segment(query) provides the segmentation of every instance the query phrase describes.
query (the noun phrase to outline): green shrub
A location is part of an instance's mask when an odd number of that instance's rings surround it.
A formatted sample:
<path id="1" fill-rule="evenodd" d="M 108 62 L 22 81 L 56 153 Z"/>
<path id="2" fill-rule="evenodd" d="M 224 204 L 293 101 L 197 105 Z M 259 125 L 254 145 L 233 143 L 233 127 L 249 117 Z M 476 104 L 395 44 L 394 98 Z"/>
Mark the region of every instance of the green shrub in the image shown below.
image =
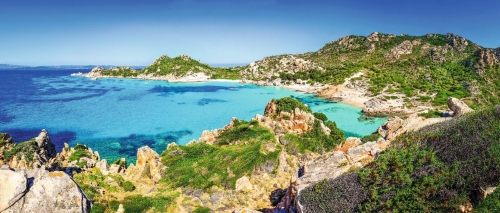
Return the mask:
<path id="1" fill-rule="evenodd" d="M 69 161 L 73 161 L 77 160 L 77 162 L 80 158 L 85 157 L 89 157 L 90 155 L 86 149 L 85 150 L 79 149 L 80 150 L 75 150 L 75 152 L 70 155 L 69 160 Z"/>
<path id="2" fill-rule="evenodd" d="M 198 207 L 194 210 L 194 212 L 192 213 L 210 213 L 211 211 L 211 209 L 206 207 L 200 207 L 202 206 Z"/>
<path id="3" fill-rule="evenodd" d="M 313 114 L 315 118 L 320 120 L 324 122 L 326 122 L 328 119 L 326 115 L 320 112 L 314 112 Z"/>
<path id="4" fill-rule="evenodd" d="M 367 135 L 361 138 L 362 143 L 363 142 L 366 142 L 377 141 L 380 137 L 381 139 L 381 135 L 378 133 L 373 133 L 369 135 Z"/>
<path id="5" fill-rule="evenodd" d="M 282 112 L 294 112 L 292 111 L 296 109 L 294 108 L 298 108 L 303 111 L 307 112 L 312 113 L 311 109 L 308 108 L 308 107 L 298 100 L 290 97 L 287 97 L 279 99 L 275 100 L 271 100 L 276 104 L 276 115 L 279 115 L 281 111 Z"/>
<path id="6" fill-rule="evenodd" d="M 429 111 L 426 113 L 422 113 L 418 115 L 425 117 L 426 118 L 437 118 L 442 117 L 443 113 L 440 111 L 433 110 Z"/>
<path id="7" fill-rule="evenodd" d="M 131 191 L 135 190 L 135 186 L 129 181 L 125 181 L 124 183 L 123 181 L 122 187 L 123 187 L 125 191 Z"/>

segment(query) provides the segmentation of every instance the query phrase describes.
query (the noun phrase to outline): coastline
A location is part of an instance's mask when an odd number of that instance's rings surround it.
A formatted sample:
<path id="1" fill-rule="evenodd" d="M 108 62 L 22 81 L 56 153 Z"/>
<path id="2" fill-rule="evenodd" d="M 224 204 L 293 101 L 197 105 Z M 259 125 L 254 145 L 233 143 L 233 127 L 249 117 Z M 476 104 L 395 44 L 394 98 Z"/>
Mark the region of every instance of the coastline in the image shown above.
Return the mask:
<path id="1" fill-rule="evenodd" d="M 217 82 L 240 83 L 247 84 L 251 84 L 259 86 L 272 86 L 295 91 L 309 94 L 313 94 L 320 98 L 331 101 L 331 97 L 339 95 L 339 96 L 344 97 L 341 101 L 332 101 L 334 102 L 339 102 L 356 107 L 365 108 L 365 101 L 369 100 L 369 97 L 364 97 L 360 94 L 356 94 L 356 92 L 347 92 L 349 95 L 344 94 L 341 92 L 349 89 L 345 87 L 345 84 L 334 86 L 330 85 L 316 86 L 312 86 L 308 84 L 275 85 L 263 85 L 262 82 L 247 80 L 237 79 L 239 80 L 229 79 L 219 79 L 197 78 L 192 76 L 173 79 L 172 76 L 164 76 L 158 77 L 141 75 L 137 76 L 126 77 L 120 76 L 103 76 L 105 75 L 95 76 L 89 74 L 91 73 L 80 73 L 72 73 L 71 76 L 83 77 L 90 78 L 93 80 L 97 80 L 100 78 L 132 79 L 143 80 L 162 81 L 166 81 L 169 83 L 196 83 Z M 332 87 L 336 92 L 332 93 L 328 91 L 332 91 Z M 343 88 L 342 90 L 338 89 Z"/>

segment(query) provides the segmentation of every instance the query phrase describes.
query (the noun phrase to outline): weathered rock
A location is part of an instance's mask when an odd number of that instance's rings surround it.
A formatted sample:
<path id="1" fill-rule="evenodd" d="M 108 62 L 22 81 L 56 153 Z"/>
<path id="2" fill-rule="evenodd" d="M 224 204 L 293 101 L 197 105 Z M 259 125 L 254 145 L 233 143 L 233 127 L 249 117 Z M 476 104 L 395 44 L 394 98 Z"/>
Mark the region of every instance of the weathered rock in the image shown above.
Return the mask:
<path id="1" fill-rule="evenodd" d="M 349 137 L 342 143 L 337 146 L 334 151 L 338 151 L 345 152 L 349 149 L 356 146 L 360 145 L 362 143 L 360 139 L 356 137 Z"/>
<path id="2" fill-rule="evenodd" d="M 249 208 L 244 208 L 242 209 L 233 211 L 233 213 L 262 213 L 262 212 L 254 210 L 248 209 Z"/>
<path id="3" fill-rule="evenodd" d="M 236 181 L 236 188 L 235 186 L 236 191 L 247 190 L 251 190 L 252 188 L 252 184 L 250 182 L 249 178 L 246 176 L 244 176 L 240 178 Z"/>
<path id="4" fill-rule="evenodd" d="M 114 173 L 124 173 L 126 171 L 127 167 L 126 159 L 125 158 L 121 158 L 118 162 L 119 163 L 114 163 L 110 165 L 109 172 L 109 173 L 113 174 Z"/>
<path id="5" fill-rule="evenodd" d="M 124 206 L 123 208 L 123 204 L 120 204 L 118 209 L 116 213 L 124 213 L 125 211 Z"/>
<path id="6" fill-rule="evenodd" d="M 138 149 L 136 165 L 132 165 L 126 170 L 125 175 L 132 179 L 136 180 L 140 178 L 145 177 L 149 178 L 156 182 L 157 182 L 161 179 L 161 175 L 164 173 L 166 168 L 161 162 L 160 156 L 153 150 L 149 146 L 145 146 Z"/>
<path id="7" fill-rule="evenodd" d="M 99 170 L 100 168 L 101 173 L 105 175 L 108 175 L 110 172 L 109 173 L 110 167 L 106 159 L 102 159 L 102 160 L 97 163 L 96 164 L 95 168 L 96 166 Z"/>
<path id="8" fill-rule="evenodd" d="M 90 201 L 75 182 L 66 173 L 58 171 L 56 172 L 49 172 L 45 170 L 45 166 L 39 169 L 27 170 L 25 174 L 23 171 L 13 172 L 18 174 L 16 179 L 21 183 L 18 187 L 22 192 L 23 184 L 29 183 L 27 190 L 20 198 L 9 207 L 2 212 L 8 213 L 29 212 L 54 212 L 58 213 L 73 212 L 90 212 L 91 206 L 92 205 Z M 7 173 L 8 177 L 12 177 L 16 176 L 11 173 Z"/>
<path id="9" fill-rule="evenodd" d="M 405 40 L 400 44 L 389 51 L 390 52 L 385 55 L 385 58 L 387 58 L 391 60 L 395 60 L 399 59 L 400 56 L 410 54 L 412 53 L 413 45 L 409 40 Z"/>
<path id="10" fill-rule="evenodd" d="M 456 98 L 452 97 L 450 97 L 447 102 L 449 109 L 453 111 L 454 112 L 454 116 L 458 116 L 467 113 L 474 111 L 469 107 L 462 101 Z"/>
<path id="11" fill-rule="evenodd" d="M 393 140 L 398 136 L 410 130 L 411 126 L 414 124 L 422 121 L 422 118 L 417 115 L 418 114 L 413 114 L 408 117 L 408 118 L 404 120 L 400 118 L 397 116 L 392 117 L 380 127 L 379 127 L 377 131 L 382 137 L 383 138 L 387 140 Z"/>
<path id="12" fill-rule="evenodd" d="M 0 209 L 0 213 L 12 205 L 16 202 L 22 197 L 23 197 L 26 192 L 28 183 L 27 185 L 26 173 L 22 171 L 20 172 L 16 172 L 9 169 L 0 169 Z"/>

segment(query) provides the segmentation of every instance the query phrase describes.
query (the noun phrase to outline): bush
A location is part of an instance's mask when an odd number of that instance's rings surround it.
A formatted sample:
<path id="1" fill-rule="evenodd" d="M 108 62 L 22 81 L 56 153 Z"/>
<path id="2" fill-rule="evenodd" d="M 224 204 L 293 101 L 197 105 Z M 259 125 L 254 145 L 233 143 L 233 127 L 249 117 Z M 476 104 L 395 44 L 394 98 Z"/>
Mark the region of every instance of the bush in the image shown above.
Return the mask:
<path id="1" fill-rule="evenodd" d="M 326 115 L 320 112 L 314 112 L 313 114 L 315 118 L 320 120 L 324 122 L 326 122 L 328 119 Z"/>
<path id="2" fill-rule="evenodd" d="M 90 156 L 87 150 L 85 149 L 86 150 L 78 149 L 80 150 L 75 150 L 75 152 L 70 155 L 69 160 L 70 161 L 76 161 L 74 160 L 78 161 L 80 158 L 84 157 L 88 157 Z"/>
<path id="3" fill-rule="evenodd" d="M 211 209 L 206 207 L 200 207 L 202 206 L 198 207 L 194 210 L 194 212 L 192 213 L 210 213 L 211 211 Z"/>
<path id="4" fill-rule="evenodd" d="M 361 138 L 361 141 L 367 143 L 365 142 L 377 141 L 380 137 L 381 139 L 381 135 L 378 133 L 373 133 L 369 135 L 367 135 Z"/>
<path id="5" fill-rule="evenodd" d="M 281 111 L 282 112 L 294 112 L 292 111 L 296 109 L 294 108 L 298 108 L 303 111 L 307 112 L 312 113 L 311 109 L 308 108 L 308 107 L 298 100 L 290 97 L 287 97 L 279 99 L 275 100 L 271 100 L 276 104 L 276 115 L 279 115 Z"/>
<path id="6" fill-rule="evenodd" d="M 285 149 L 292 154 L 305 153 L 309 151 L 312 152 L 319 152 L 317 153 L 332 151 L 344 138 L 344 132 L 336 127 L 335 122 L 328 121 L 326 125 L 331 131 L 330 136 L 324 133 L 321 127 L 321 121 L 316 120 L 312 130 L 303 134 L 299 136 L 292 134 L 286 134 L 280 138 L 280 142 L 285 145 Z"/>
<path id="7" fill-rule="evenodd" d="M 135 186 L 129 181 L 125 181 L 124 183 L 123 181 L 122 187 L 123 187 L 125 191 L 133 191 L 135 190 Z"/>

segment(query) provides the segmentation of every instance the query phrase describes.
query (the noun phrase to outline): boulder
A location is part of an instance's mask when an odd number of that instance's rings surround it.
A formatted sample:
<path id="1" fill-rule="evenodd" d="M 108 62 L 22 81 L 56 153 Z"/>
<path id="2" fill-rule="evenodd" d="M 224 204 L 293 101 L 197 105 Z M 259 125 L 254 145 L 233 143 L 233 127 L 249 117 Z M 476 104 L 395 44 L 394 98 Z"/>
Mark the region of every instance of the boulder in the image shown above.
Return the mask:
<path id="1" fill-rule="evenodd" d="M 10 190 L 12 194 L 8 194 L 3 190 L 1 199 L 3 204 L 6 197 L 21 197 L 18 199 L 9 199 L 14 202 L 8 208 L 3 210 L 4 213 L 41 212 L 67 213 L 74 212 L 90 212 L 91 206 L 91 202 L 75 182 L 66 173 L 58 171 L 54 172 L 50 172 L 46 171 L 44 165 L 42 168 L 29 170 L 23 171 L 13 171 L 0 173 L 0 179 L 7 177 L 10 180 L 17 182 L 15 185 L 16 190 Z M 1 188 L 5 188 L 4 183 Z"/>
<path id="2" fill-rule="evenodd" d="M 356 137 L 349 137 L 342 143 L 337 146 L 334 151 L 340 151 L 345 153 L 347 150 L 353 147 L 360 145 L 362 143 L 360 139 Z"/>
<path id="3" fill-rule="evenodd" d="M 497 105 L 494 110 L 495 117 L 496 115 L 499 119 L 500 117 L 500 105 Z"/>
<path id="4" fill-rule="evenodd" d="M 235 186 L 236 184 L 236 191 L 247 190 L 251 190 L 252 188 L 252 184 L 250 182 L 249 178 L 247 176 L 243 176 L 237 180 Z"/>
<path id="5" fill-rule="evenodd" d="M 126 170 L 125 175 L 131 178 L 136 180 L 142 177 L 146 177 L 151 179 L 156 182 L 157 182 L 161 179 L 161 175 L 164 173 L 166 168 L 161 162 L 160 156 L 153 150 L 149 146 L 145 146 L 138 149 L 136 165 L 132 165 Z"/>
<path id="6" fill-rule="evenodd" d="M 390 60 L 395 60 L 399 59 L 400 56 L 410 54 L 412 53 L 413 45 L 409 40 L 405 40 L 400 44 L 389 51 L 390 52 L 385 55 L 385 58 L 387 58 Z"/>
<path id="7" fill-rule="evenodd" d="M 23 197 L 26 192 L 27 188 L 27 182 L 26 173 L 22 171 L 18 172 L 13 171 L 7 168 L 8 169 L 1 169 L 0 172 L 0 212 L 2 212 L 18 201 L 22 197 Z"/>
<path id="8" fill-rule="evenodd" d="M 453 111 L 454 112 L 454 116 L 458 116 L 467 113 L 474 111 L 469 107 L 462 101 L 456 98 L 452 97 L 450 97 L 447 102 L 449 109 Z"/>
<path id="9" fill-rule="evenodd" d="M 404 120 L 398 117 L 399 116 L 394 116 L 392 117 L 380 127 L 378 128 L 377 132 L 381 135 L 383 139 L 388 140 L 393 140 L 398 136 L 410 130 L 417 123 L 422 121 L 422 118 L 420 117 L 416 114 L 413 114 Z"/>

